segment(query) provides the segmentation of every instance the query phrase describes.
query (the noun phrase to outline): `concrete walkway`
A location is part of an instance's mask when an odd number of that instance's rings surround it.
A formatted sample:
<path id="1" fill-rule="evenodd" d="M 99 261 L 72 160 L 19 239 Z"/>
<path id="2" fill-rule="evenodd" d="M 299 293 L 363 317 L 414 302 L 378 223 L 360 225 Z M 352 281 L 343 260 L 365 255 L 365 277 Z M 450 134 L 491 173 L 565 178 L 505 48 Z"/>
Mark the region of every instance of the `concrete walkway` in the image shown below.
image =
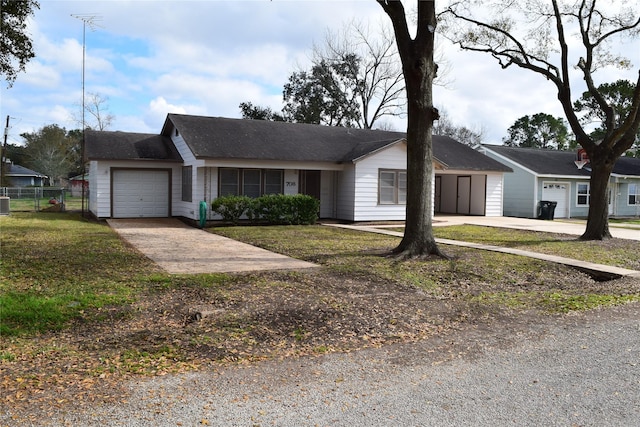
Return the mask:
<path id="1" fill-rule="evenodd" d="M 625 276 L 640 278 L 640 271 L 632 270 L 613 266 L 587 262 L 559 256 L 546 254 L 518 249 L 501 247 L 483 244 L 436 238 L 436 243 L 486 250 L 528 257 L 570 266 L 600 278 L 607 279 Z M 584 224 L 549 221 L 504 217 L 497 217 L 437 216 L 434 222 L 434 226 L 442 226 L 466 224 L 489 226 L 566 234 L 581 235 L 584 231 Z M 394 236 L 402 237 L 404 233 L 387 229 L 383 226 L 332 224 L 325 224 L 331 226 Z M 640 240 L 640 229 L 623 229 L 615 228 L 616 234 L 628 239 Z"/>
<path id="2" fill-rule="evenodd" d="M 256 271 L 261 270 L 293 270 L 317 267 L 317 265 L 278 254 L 189 226 L 177 219 L 160 218 L 156 219 L 110 219 L 106 222 L 124 239 L 170 274 L 191 274 Z"/>
<path id="3" fill-rule="evenodd" d="M 465 224 L 505 228 L 509 228 L 565 234 L 581 236 L 584 232 L 586 227 L 586 220 L 566 220 L 560 219 L 551 221 L 534 219 L 507 217 L 462 216 L 451 215 L 443 216 L 439 215 L 435 217 L 434 226 L 441 226 Z M 640 225 L 617 225 L 610 222 L 609 226 L 612 236 L 616 238 L 636 240 L 640 241 Z"/>

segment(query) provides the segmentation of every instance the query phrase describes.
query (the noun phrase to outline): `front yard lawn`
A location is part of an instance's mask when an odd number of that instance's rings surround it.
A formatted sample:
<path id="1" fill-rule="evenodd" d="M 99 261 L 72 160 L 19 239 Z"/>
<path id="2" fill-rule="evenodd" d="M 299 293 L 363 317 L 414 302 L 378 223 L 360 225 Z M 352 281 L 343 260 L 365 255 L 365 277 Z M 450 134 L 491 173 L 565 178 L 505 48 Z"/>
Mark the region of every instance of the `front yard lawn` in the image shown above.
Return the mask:
<path id="1" fill-rule="evenodd" d="M 535 321 L 537 317 L 640 300 L 640 280 L 630 278 L 599 283 L 573 269 L 517 256 L 455 247 L 443 248 L 453 259 L 399 262 L 386 256 L 400 238 L 320 226 L 224 227 L 207 230 L 319 264 L 323 267 L 304 271 L 276 271 L 241 274 L 168 275 L 121 240 L 107 225 L 86 221 L 71 213 L 15 213 L 0 219 L 1 268 L 0 289 L 0 408 L 28 413 L 32 407 L 55 408 L 71 403 L 78 405 L 127 399 L 123 380 L 136 376 L 209 368 L 224 364 L 349 350 L 447 335 L 450 331 L 496 325 L 509 320 Z M 502 235 L 489 231 L 480 238 L 491 244 L 516 244 L 564 253 L 587 253 L 587 245 L 555 236 L 526 235 L 511 243 Z M 628 268 L 637 268 L 638 241 L 631 248 L 615 240 L 606 252 L 607 258 Z"/>

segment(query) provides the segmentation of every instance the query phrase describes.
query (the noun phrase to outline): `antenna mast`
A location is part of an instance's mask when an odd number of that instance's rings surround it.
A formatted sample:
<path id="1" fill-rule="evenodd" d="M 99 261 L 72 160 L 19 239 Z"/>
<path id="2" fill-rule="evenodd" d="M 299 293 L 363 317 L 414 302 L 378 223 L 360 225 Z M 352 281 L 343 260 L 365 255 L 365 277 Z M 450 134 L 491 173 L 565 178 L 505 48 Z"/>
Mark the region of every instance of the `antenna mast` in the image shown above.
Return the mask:
<path id="1" fill-rule="evenodd" d="M 81 160 L 82 179 L 81 181 L 82 189 L 81 210 L 83 218 L 85 214 L 85 183 L 86 167 L 84 159 L 85 153 L 85 72 L 86 50 L 86 28 L 89 27 L 90 31 L 94 31 L 98 28 L 104 28 L 96 23 L 102 20 L 102 16 L 95 14 L 72 14 L 71 16 L 82 21 L 83 23 L 83 35 L 82 74 L 82 131 L 81 154 Z"/>

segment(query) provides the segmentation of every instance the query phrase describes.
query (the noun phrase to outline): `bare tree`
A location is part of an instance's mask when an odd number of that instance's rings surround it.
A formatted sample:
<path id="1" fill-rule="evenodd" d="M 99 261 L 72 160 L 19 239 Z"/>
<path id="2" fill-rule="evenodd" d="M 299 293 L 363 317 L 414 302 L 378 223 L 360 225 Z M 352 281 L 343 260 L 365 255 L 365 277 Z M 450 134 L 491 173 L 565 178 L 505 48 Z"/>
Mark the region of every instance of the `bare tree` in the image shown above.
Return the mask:
<path id="1" fill-rule="evenodd" d="M 431 255 L 444 256 L 437 246 L 433 233 L 433 201 L 432 196 L 433 174 L 433 158 L 432 135 L 433 122 L 438 119 L 438 111 L 433 105 L 433 81 L 436 76 L 437 66 L 434 61 L 434 39 L 436 27 L 435 1 L 425 1 L 417 0 L 417 27 L 415 31 L 415 38 L 411 36 L 404 7 L 400 1 L 376 0 L 390 18 L 393 25 L 398 50 L 401 60 L 407 96 L 407 183 L 406 220 L 404 236 L 398 247 L 392 251 L 401 258 L 424 257 Z"/>
<path id="2" fill-rule="evenodd" d="M 438 135 L 448 136 L 466 145 L 472 146 L 477 146 L 483 142 L 484 135 L 484 131 L 481 127 L 478 131 L 465 126 L 457 125 L 453 122 L 446 110 L 441 107 L 438 107 L 440 118 L 434 123 L 433 134 Z"/>
<path id="3" fill-rule="evenodd" d="M 527 2 L 470 0 L 452 2 L 441 16 L 444 20 L 445 34 L 463 49 L 491 54 L 502 68 L 516 66 L 540 75 L 556 87 L 557 95 L 576 140 L 588 153 L 592 170 L 590 180 L 590 204 L 586 229 L 581 240 L 599 240 L 611 237 L 608 225 L 608 185 L 613 167 L 618 158 L 633 145 L 640 123 L 640 73 L 631 101 L 631 108 L 622 120 L 617 119 L 618 112 L 595 84 L 594 73 L 605 66 L 631 67 L 629 60 L 614 53 L 612 47 L 615 40 L 623 37 L 636 38 L 640 32 L 640 18 L 637 5 L 624 1 L 610 0 L 598 6 L 596 0 L 531 0 Z M 592 95 L 604 117 L 602 139 L 595 139 L 584 127 L 573 105 L 571 81 L 573 67 L 578 69 L 588 92 Z M 579 50 L 576 55 L 571 49 Z"/>
<path id="4" fill-rule="evenodd" d="M 313 51 L 313 64 L 326 63 L 344 64 L 346 73 L 354 84 L 357 99 L 361 109 L 360 127 L 370 129 L 384 116 L 399 116 L 403 114 L 405 105 L 404 83 L 394 38 L 390 29 L 383 24 L 377 26 L 375 33 L 371 31 L 369 25 L 354 20 L 348 23 L 339 31 L 333 31 L 327 30 L 323 44 L 314 44 Z"/>
<path id="5" fill-rule="evenodd" d="M 73 119 L 81 128 L 84 123 L 85 128 L 88 129 L 103 131 L 109 129 L 115 120 L 115 116 L 109 112 L 108 97 L 99 93 L 90 92 L 86 95 L 84 107 L 84 121 L 82 111 L 83 107 L 81 103 L 77 104 L 80 110 L 78 114 L 73 114 Z"/>

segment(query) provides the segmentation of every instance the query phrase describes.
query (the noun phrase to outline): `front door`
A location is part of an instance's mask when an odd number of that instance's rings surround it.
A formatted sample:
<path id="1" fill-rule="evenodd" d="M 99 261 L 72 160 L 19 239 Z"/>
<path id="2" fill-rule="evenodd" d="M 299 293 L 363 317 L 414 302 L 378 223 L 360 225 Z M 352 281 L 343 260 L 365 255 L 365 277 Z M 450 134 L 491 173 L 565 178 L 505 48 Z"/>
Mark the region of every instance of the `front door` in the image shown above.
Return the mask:
<path id="1" fill-rule="evenodd" d="M 458 176 L 457 201 L 457 214 L 468 215 L 470 214 L 470 207 L 471 185 L 471 176 Z"/>
<path id="2" fill-rule="evenodd" d="M 300 193 L 303 194 L 312 196 L 319 200 L 320 200 L 321 190 L 321 171 L 317 170 L 300 170 L 299 175 L 300 189 Z"/>

